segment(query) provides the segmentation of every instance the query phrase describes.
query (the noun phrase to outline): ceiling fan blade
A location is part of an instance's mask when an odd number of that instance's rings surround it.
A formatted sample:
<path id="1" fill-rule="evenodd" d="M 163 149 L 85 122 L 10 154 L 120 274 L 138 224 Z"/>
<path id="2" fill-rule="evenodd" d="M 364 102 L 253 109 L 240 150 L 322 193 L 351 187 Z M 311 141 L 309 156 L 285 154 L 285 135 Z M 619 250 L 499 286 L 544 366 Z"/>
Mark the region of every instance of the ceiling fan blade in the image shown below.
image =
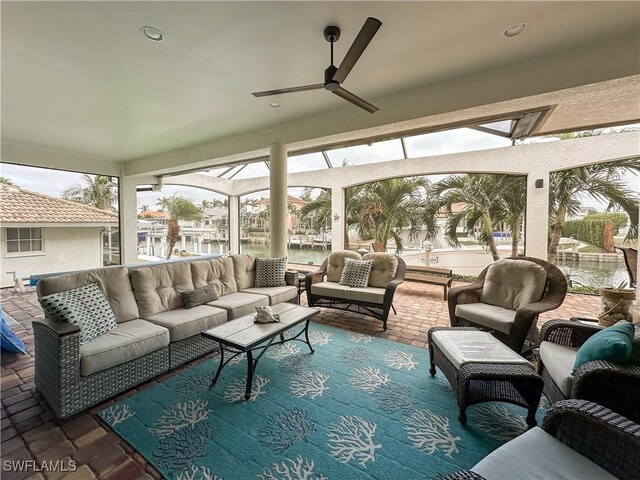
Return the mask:
<path id="1" fill-rule="evenodd" d="M 370 113 L 374 113 L 379 110 L 378 108 L 366 101 L 341 87 L 331 92 L 333 93 Z"/>
<path id="2" fill-rule="evenodd" d="M 342 83 L 350 72 L 382 24 L 380 20 L 369 16 L 352 44 L 333 77 L 333 80 Z"/>
<path id="3" fill-rule="evenodd" d="M 324 88 L 324 84 L 320 83 L 319 84 L 315 84 L 288 88 L 272 90 L 257 92 L 253 92 L 252 95 L 256 97 L 260 97 L 276 95 L 288 93 L 306 91 L 320 89 Z"/>

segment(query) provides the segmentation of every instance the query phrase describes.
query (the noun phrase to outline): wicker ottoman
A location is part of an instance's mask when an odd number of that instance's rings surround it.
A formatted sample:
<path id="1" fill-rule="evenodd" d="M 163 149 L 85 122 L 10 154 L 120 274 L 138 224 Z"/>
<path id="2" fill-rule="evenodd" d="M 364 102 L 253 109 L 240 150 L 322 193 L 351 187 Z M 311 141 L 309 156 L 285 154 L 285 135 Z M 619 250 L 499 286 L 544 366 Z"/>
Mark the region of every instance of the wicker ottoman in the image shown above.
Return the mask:
<path id="1" fill-rule="evenodd" d="M 528 409 L 526 421 L 530 427 L 536 426 L 535 414 L 539 404 L 543 387 L 543 379 L 536 373 L 532 364 L 499 341 L 489 333 L 475 328 L 445 327 L 433 327 L 428 332 L 428 344 L 430 356 L 430 373 L 433 377 L 436 373 L 435 366 L 439 367 L 449 382 L 457 398 L 459 409 L 458 419 L 463 424 L 467 422 L 466 407 L 478 403 L 492 401 L 502 401 L 522 406 Z"/>

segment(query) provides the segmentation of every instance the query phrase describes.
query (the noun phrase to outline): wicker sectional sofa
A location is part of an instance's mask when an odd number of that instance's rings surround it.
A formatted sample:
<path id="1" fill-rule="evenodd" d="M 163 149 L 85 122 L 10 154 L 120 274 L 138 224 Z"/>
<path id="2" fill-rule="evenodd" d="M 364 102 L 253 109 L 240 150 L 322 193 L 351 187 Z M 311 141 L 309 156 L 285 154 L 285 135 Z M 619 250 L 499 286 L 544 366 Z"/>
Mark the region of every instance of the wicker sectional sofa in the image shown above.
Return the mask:
<path id="1" fill-rule="evenodd" d="M 202 331 L 255 311 L 255 307 L 285 302 L 298 303 L 297 274 L 286 274 L 286 286 L 254 288 L 256 256 L 252 255 L 232 255 L 213 259 L 178 262 L 130 268 L 122 266 L 101 268 L 41 279 L 37 285 L 38 296 L 42 296 L 72 289 L 95 282 L 100 286 L 116 316 L 117 328 L 80 346 L 80 329 L 72 324 L 48 318 L 33 321 L 35 344 L 35 384 L 58 418 L 65 418 L 214 350 L 217 344 L 200 336 Z M 182 301 L 181 292 L 194 289 L 211 284 L 219 298 L 213 302 L 187 309 Z"/>

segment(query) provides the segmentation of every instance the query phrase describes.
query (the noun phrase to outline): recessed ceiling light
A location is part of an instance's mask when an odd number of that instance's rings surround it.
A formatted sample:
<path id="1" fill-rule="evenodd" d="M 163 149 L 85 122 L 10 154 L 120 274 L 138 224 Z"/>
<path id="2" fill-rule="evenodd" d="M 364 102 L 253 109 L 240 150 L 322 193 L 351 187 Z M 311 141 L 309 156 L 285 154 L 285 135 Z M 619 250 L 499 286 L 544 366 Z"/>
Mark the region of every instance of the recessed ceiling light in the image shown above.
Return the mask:
<path id="1" fill-rule="evenodd" d="M 519 35 L 525 29 L 526 25 L 526 23 L 519 23 L 512 25 L 505 29 L 503 33 L 505 37 L 513 37 Z"/>
<path id="2" fill-rule="evenodd" d="M 140 29 L 144 36 L 151 41 L 158 42 L 162 42 L 165 37 L 163 33 L 155 27 L 149 26 L 141 26 Z"/>
<path id="3" fill-rule="evenodd" d="M 279 108 L 281 104 L 278 102 L 271 102 L 269 105 L 274 108 Z"/>

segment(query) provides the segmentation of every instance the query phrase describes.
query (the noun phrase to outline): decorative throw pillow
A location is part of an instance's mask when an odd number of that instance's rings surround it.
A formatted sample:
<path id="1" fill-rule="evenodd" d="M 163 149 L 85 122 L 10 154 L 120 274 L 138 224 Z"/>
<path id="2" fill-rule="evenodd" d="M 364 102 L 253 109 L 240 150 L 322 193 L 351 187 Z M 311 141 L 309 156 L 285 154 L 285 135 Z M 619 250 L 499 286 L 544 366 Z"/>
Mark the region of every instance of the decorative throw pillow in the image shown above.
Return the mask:
<path id="1" fill-rule="evenodd" d="M 68 322 L 78 326 L 80 330 L 80 346 L 116 328 L 117 324 L 115 315 L 107 299 L 97 283 L 90 284 L 74 289 L 44 296 L 38 299 L 46 313 L 55 320 Z"/>
<path id="2" fill-rule="evenodd" d="M 342 285 L 359 288 L 367 287 L 373 264 L 373 260 L 357 260 L 346 258 L 344 268 L 339 283 Z"/>
<path id="3" fill-rule="evenodd" d="M 278 257 L 274 258 L 257 258 L 256 261 L 254 287 L 269 287 L 286 286 L 285 275 L 287 261 L 287 257 Z"/>
<path id="4" fill-rule="evenodd" d="M 218 296 L 215 291 L 213 285 L 207 285 L 193 290 L 181 292 L 181 296 L 184 304 L 187 309 L 193 308 L 200 305 L 203 305 L 209 302 L 217 300 Z"/>
<path id="5" fill-rule="evenodd" d="M 634 336 L 634 324 L 623 320 L 610 327 L 604 329 L 593 335 L 578 349 L 572 372 L 572 375 L 583 364 L 593 360 L 607 360 L 619 362 L 624 362 L 631 356 Z"/>

